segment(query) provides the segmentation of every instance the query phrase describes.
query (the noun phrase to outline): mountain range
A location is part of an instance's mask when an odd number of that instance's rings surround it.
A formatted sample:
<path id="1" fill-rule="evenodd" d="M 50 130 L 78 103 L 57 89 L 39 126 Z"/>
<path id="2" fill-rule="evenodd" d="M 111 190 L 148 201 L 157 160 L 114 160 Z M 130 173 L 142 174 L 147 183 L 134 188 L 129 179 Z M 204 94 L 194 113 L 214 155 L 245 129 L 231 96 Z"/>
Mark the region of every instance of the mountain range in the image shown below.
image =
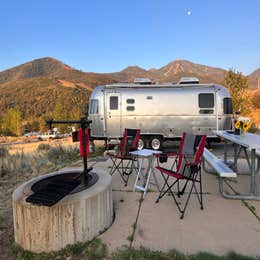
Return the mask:
<path id="1" fill-rule="evenodd" d="M 56 59 L 48 57 L 32 60 L 31 61 L 4 71 L 0 72 L 0 84 L 15 82 L 18 84 L 20 80 L 43 78 L 63 80 L 77 84 L 82 84 L 87 88 L 92 88 L 96 86 L 116 82 L 130 82 L 138 77 L 149 78 L 154 81 L 167 82 L 176 82 L 183 76 L 191 76 L 198 77 L 202 83 L 206 82 L 223 83 L 226 70 L 219 68 L 198 64 L 196 64 L 186 60 L 176 60 L 158 69 L 153 68 L 148 70 L 146 70 L 138 66 L 130 66 L 118 72 L 110 73 L 103 73 L 83 72 L 67 65 Z M 249 81 L 250 88 L 257 88 L 257 78 L 260 78 L 260 67 L 247 76 Z"/>
<path id="2" fill-rule="evenodd" d="M 153 81 L 166 82 L 177 82 L 183 76 L 193 76 L 199 78 L 200 82 L 205 83 L 215 83 L 224 84 L 224 77 L 227 70 L 193 63 L 186 60 L 176 60 L 158 69 L 155 68 L 147 70 L 137 66 L 130 66 L 118 72 L 110 73 L 103 73 L 83 72 L 72 67 L 54 58 L 46 57 L 31 61 L 4 71 L 0 72 L 0 111 L 5 111 L 8 107 L 18 106 L 21 110 L 24 117 L 35 116 L 39 116 L 45 113 L 51 113 L 57 102 L 60 102 L 69 109 L 76 105 L 86 106 L 88 101 L 89 94 L 95 86 L 119 82 L 130 82 L 139 77 L 149 78 Z M 253 89 L 257 89 L 257 79 L 260 78 L 260 67 L 248 75 L 249 88 Z"/>

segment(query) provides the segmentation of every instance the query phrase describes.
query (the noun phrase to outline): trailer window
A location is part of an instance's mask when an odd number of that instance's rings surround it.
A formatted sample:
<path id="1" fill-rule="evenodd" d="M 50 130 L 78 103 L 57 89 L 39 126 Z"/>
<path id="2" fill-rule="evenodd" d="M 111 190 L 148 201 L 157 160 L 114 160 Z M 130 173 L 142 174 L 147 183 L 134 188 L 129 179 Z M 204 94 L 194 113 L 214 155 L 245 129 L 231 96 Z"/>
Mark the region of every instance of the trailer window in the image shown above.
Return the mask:
<path id="1" fill-rule="evenodd" d="M 118 108 L 118 96 L 110 96 L 110 110 L 117 110 Z"/>
<path id="2" fill-rule="evenodd" d="M 90 106 L 89 113 L 92 114 L 98 114 L 98 100 L 94 99 L 93 98 L 90 102 Z"/>
<path id="3" fill-rule="evenodd" d="M 135 99 L 128 99 L 126 100 L 127 104 L 134 104 L 135 103 Z"/>
<path id="4" fill-rule="evenodd" d="M 214 94 L 210 93 L 201 93 L 203 94 L 199 94 L 199 107 L 202 108 L 213 108 L 214 106 Z"/>
<path id="5" fill-rule="evenodd" d="M 133 106 L 127 106 L 127 111 L 134 111 L 135 109 L 135 107 Z"/>
<path id="6" fill-rule="evenodd" d="M 226 114 L 231 114 L 233 113 L 232 104 L 232 99 L 230 98 L 224 98 L 223 101 L 223 113 Z"/>

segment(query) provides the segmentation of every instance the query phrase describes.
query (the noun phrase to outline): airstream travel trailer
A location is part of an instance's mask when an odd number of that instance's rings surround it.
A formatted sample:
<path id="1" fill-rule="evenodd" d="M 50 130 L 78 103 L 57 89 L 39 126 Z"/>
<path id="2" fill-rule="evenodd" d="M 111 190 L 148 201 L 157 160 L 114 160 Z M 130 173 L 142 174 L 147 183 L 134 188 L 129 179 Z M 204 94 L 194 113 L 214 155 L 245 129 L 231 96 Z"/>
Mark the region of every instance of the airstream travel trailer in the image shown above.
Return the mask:
<path id="1" fill-rule="evenodd" d="M 205 134 L 211 138 L 216 137 L 213 132 L 215 130 L 230 130 L 232 118 L 232 104 L 230 95 L 226 88 L 222 86 L 214 84 L 200 84 L 197 78 L 182 78 L 178 84 L 169 83 L 153 84 L 148 80 L 141 79 L 137 80 L 133 83 L 119 83 L 96 87 L 93 91 L 90 97 L 89 118 L 92 122 L 91 127 L 91 135 L 94 140 L 99 139 L 108 140 L 122 137 L 124 128 L 141 128 L 141 134 L 140 147 L 149 147 L 155 149 L 159 149 L 163 140 L 172 139 L 180 137 L 184 131 L 196 134 Z"/>

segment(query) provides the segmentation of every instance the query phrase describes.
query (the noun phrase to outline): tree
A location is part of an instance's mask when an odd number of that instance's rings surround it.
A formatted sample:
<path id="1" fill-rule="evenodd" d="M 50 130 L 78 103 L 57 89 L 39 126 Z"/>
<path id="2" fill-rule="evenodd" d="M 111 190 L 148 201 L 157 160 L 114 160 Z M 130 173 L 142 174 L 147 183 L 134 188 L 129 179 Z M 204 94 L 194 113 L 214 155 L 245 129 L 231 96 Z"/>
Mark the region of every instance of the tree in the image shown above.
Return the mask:
<path id="1" fill-rule="evenodd" d="M 22 118 L 20 110 L 17 108 L 10 108 L 3 114 L 1 122 L 1 133 L 5 135 L 18 136 L 22 134 Z"/>
<path id="2" fill-rule="evenodd" d="M 23 126 L 24 130 L 24 131 L 29 132 L 35 132 L 39 131 L 40 127 L 40 125 L 39 120 L 35 119 L 30 119 L 25 121 Z"/>
<path id="3" fill-rule="evenodd" d="M 241 72 L 238 72 L 232 69 L 231 69 L 226 73 L 225 78 L 225 84 L 229 91 L 231 95 L 232 99 L 233 110 L 234 112 L 239 111 L 242 115 L 246 115 L 250 111 L 251 103 L 249 96 L 247 92 L 248 88 L 248 82 L 247 77 L 243 76 Z"/>
<path id="4" fill-rule="evenodd" d="M 64 120 L 68 119 L 68 112 L 63 102 L 58 102 L 55 107 L 54 110 L 53 115 L 53 119 L 56 120 Z M 63 133 L 67 132 L 68 129 L 68 125 L 64 124 L 60 124 L 58 127 L 58 128 L 61 133 Z"/>
<path id="5" fill-rule="evenodd" d="M 253 96 L 252 99 L 252 104 L 254 108 L 259 109 L 260 109 L 260 91 L 258 90 L 259 91 L 255 91 Z"/>
<path id="6" fill-rule="evenodd" d="M 39 119 L 39 129 L 41 133 L 43 133 L 47 131 L 49 127 L 46 122 L 47 121 L 53 118 L 51 117 L 53 116 L 51 116 L 47 114 L 48 115 L 42 115 Z"/>

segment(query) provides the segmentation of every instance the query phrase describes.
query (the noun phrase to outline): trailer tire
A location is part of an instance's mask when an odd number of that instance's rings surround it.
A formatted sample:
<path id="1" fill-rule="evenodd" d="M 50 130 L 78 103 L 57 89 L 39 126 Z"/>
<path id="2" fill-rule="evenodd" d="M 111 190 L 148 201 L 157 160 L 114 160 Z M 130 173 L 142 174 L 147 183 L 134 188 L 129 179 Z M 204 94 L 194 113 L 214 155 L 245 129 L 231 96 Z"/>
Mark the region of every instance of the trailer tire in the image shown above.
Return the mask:
<path id="1" fill-rule="evenodd" d="M 154 136 L 152 137 L 151 138 L 149 144 L 149 145 L 151 148 L 151 149 L 155 150 L 159 150 L 161 148 L 162 144 L 162 142 L 163 138 L 159 136 Z"/>
<path id="2" fill-rule="evenodd" d="M 145 143 L 146 145 L 146 139 L 142 137 L 140 137 L 138 143 L 138 150 L 141 150 L 145 148 L 146 147 Z"/>

